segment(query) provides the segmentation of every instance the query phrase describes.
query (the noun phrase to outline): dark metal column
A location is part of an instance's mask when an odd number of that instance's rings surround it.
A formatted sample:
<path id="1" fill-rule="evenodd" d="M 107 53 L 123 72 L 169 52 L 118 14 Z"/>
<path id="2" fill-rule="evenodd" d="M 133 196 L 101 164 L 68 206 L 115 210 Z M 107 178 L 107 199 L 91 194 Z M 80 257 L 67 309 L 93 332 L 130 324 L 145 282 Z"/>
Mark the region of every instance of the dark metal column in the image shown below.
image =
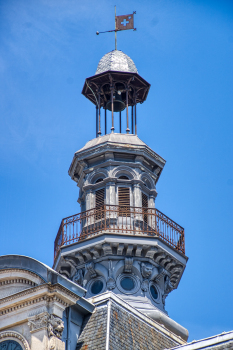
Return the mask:
<path id="1" fill-rule="evenodd" d="M 96 105 L 96 137 L 98 137 L 98 105 Z"/>
<path id="2" fill-rule="evenodd" d="M 137 135 L 137 122 L 136 109 L 136 102 L 135 104 L 135 135 Z"/>
<path id="3" fill-rule="evenodd" d="M 98 108 L 99 106 L 98 111 L 98 135 L 101 136 L 101 123 L 100 108 L 101 108 L 100 103 L 100 92 L 98 92 L 98 106 L 99 104 Z"/>
<path id="4" fill-rule="evenodd" d="M 121 126 L 121 120 L 122 122 L 121 115 L 121 110 L 119 113 L 119 124 L 120 134 L 122 129 Z"/>
<path id="5" fill-rule="evenodd" d="M 133 107 L 132 105 L 131 114 L 131 129 L 132 135 L 134 132 L 134 120 L 133 111 Z"/>
<path id="6" fill-rule="evenodd" d="M 114 88 L 112 86 L 111 89 L 111 105 L 112 119 L 112 124 L 111 131 L 114 132 L 114 117 L 113 102 L 113 92 Z"/>
<path id="7" fill-rule="evenodd" d="M 126 92 L 126 107 L 127 121 L 127 126 L 126 133 L 128 134 L 130 132 L 129 125 L 128 110 L 128 90 L 129 90 L 127 85 Z"/>

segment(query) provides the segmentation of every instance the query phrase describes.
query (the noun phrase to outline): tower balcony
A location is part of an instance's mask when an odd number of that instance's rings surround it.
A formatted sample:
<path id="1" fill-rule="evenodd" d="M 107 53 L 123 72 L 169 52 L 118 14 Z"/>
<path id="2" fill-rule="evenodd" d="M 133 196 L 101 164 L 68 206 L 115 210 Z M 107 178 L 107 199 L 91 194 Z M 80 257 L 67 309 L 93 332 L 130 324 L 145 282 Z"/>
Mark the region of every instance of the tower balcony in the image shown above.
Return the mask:
<path id="1" fill-rule="evenodd" d="M 185 241 L 184 228 L 179 225 L 157 209 L 153 208 L 131 207 L 124 207 L 116 205 L 104 205 L 101 207 L 91 209 L 62 219 L 57 235 L 54 242 L 54 263 L 55 263 L 60 251 L 61 247 L 84 241 L 103 234 L 112 234 L 112 233 L 121 235 L 142 236 L 154 237 L 161 240 L 177 251 L 181 253 L 185 254 Z"/>

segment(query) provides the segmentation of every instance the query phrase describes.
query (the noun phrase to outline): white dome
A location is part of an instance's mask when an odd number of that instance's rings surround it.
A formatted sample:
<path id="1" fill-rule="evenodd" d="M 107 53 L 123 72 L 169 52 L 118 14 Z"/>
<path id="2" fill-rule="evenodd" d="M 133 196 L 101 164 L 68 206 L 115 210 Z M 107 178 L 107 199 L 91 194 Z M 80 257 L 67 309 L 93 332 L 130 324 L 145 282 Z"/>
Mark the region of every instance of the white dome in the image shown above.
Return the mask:
<path id="1" fill-rule="evenodd" d="M 95 75 L 98 74 L 108 71 L 118 71 L 123 72 L 138 73 L 137 69 L 132 59 L 121 51 L 117 50 L 114 50 L 104 55 L 99 62 Z"/>

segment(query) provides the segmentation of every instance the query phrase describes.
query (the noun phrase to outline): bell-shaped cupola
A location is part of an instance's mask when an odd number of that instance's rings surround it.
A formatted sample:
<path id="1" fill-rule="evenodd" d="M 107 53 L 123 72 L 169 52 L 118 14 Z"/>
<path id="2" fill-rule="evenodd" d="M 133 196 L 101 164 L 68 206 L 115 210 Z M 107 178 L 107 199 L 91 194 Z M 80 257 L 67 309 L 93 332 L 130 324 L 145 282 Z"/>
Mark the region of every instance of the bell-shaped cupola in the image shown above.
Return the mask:
<path id="1" fill-rule="evenodd" d="M 117 112 L 119 115 L 119 132 L 122 133 L 122 111 L 126 109 L 126 133 L 130 133 L 130 125 L 132 134 L 137 134 L 137 118 L 136 107 L 137 103 L 143 103 L 146 99 L 150 86 L 150 84 L 139 75 L 136 67 L 132 59 L 121 51 L 117 50 L 113 50 L 102 57 L 98 65 L 95 75 L 86 79 L 82 92 L 84 96 L 88 98 L 96 107 L 96 135 L 107 134 L 107 110 L 111 112 L 111 131 L 115 132 L 118 117 Z M 104 109 L 104 131 L 101 130 L 101 109 Z"/>

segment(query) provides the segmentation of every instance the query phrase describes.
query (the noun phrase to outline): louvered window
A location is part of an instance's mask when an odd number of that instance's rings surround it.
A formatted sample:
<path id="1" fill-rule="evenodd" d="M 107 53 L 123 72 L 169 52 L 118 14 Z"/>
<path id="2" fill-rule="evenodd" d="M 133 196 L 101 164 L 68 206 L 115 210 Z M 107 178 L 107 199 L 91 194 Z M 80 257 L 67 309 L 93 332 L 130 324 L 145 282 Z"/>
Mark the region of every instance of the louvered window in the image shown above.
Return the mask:
<path id="1" fill-rule="evenodd" d="M 142 200 L 143 216 L 143 220 L 146 224 L 148 221 L 148 214 L 147 216 L 148 208 L 147 210 L 148 206 L 148 196 L 146 194 L 142 193 Z"/>
<path id="2" fill-rule="evenodd" d="M 105 193 L 105 189 L 104 188 L 97 190 L 95 193 L 95 201 L 96 215 L 96 219 L 99 219 L 104 217 L 104 205 Z"/>
<path id="3" fill-rule="evenodd" d="M 125 187 L 119 187 L 118 190 L 118 196 L 119 214 L 126 216 L 124 215 L 129 215 L 126 213 L 129 213 L 130 201 L 130 189 Z"/>

